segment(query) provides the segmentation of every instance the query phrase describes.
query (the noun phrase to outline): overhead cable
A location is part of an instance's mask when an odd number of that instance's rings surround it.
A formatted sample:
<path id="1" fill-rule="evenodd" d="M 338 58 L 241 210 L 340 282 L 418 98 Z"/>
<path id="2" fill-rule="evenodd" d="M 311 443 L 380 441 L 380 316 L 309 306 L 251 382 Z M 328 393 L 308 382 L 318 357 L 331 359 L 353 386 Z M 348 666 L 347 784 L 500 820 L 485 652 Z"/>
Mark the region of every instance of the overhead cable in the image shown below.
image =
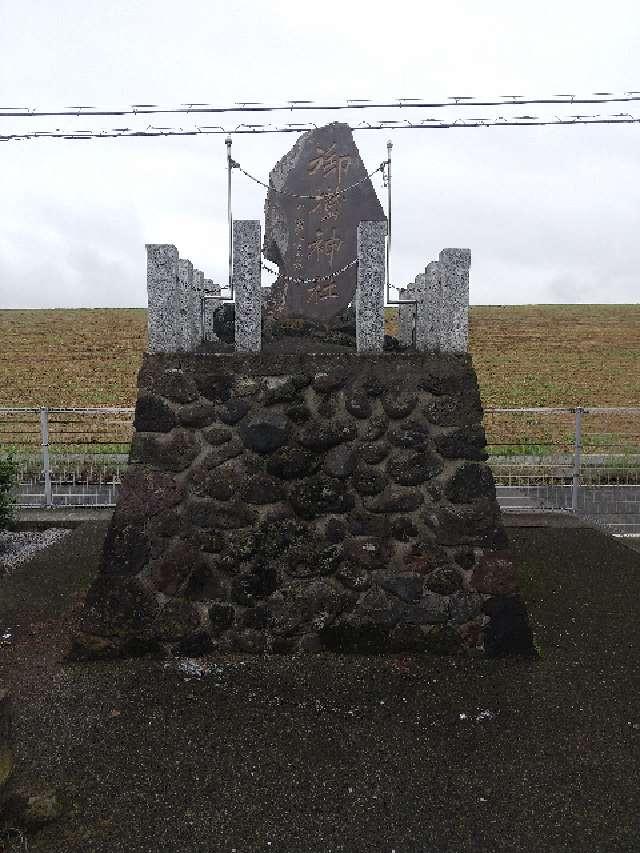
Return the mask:
<path id="1" fill-rule="evenodd" d="M 25 133 L 0 133 L 0 142 L 21 140 L 46 139 L 82 140 L 120 138 L 189 136 L 276 133 L 297 133 L 317 129 L 318 125 L 310 122 L 281 125 L 261 124 L 240 124 L 234 127 L 210 126 L 201 126 L 189 129 L 179 128 L 162 128 L 150 126 L 144 130 L 133 130 L 129 128 L 116 128 L 109 130 L 65 130 L 33 131 Z M 466 128 L 598 125 L 623 125 L 640 123 L 640 117 L 625 113 L 604 116 L 590 116 L 578 115 L 545 119 L 533 116 L 500 117 L 493 119 L 476 118 L 445 121 L 426 119 L 418 122 L 397 120 L 366 121 L 349 125 L 351 131 L 381 130 L 389 131 L 402 130 L 428 130 Z"/>
<path id="2" fill-rule="evenodd" d="M 628 103 L 640 100 L 640 91 L 628 91 L 623 93 L 599 92 L 585 95 L 557 94 L 535 97 L 514 94 L 487 98 L 464 95 L 455 95 L 439 100 L 403 97 L 377 100 L 364 98 L 340 100 L 325 103 L 309 99 L 295 99 L 270 104 L 257 101 L 243 101 L 227 105 L 218 105 L 206 103 L 188 103 L 175 106 L 165 106 L 153 104 L 135 104 L 120 108 L 107 108 L 81 105 L 52 109 L 33 107 L 0 106 L 0 117 L 51 117 L 80 116 L 103 117 L 169 114 L 261 113 L 283 111 L 331 111 L 379 109 L 429 109 L 525 105 L 556 105 L 560 104 L 591 105 L 611 103 Z"/>

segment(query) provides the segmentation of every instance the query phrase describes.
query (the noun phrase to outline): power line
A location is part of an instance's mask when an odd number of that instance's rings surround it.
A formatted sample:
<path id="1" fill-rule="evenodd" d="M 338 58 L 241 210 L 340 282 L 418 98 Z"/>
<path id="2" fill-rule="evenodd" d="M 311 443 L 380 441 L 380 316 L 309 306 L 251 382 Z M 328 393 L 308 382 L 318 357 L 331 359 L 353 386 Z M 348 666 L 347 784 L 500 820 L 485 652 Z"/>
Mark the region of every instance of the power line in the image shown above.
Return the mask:
<path id="1" fill-rule="evenodd" d="M 308 99 L 296 99 L 272 104 L 255 101 L 245 101 L 223 106 L 204 103 L 189 103 L 176 106 L 163 106 L 152 104 L 136 104 L 121 108 L 106 108 L 79 105 L 55 109 L 43 109 L 28 107 L 0 107 L 0 117 L 49 117 L 80 116 L 101 117 L 132 116 L 156 114 L 195 114 L 287 112 L 302 111 L 332 111 L 377 109 L 436 109 L 456 107 L 478 107 L 540 105 L 591 105 L 611 103 L 628 103 L 640 100 L 640 91 L 629 91 L 622 93 L 598 92 L 588 95 L 558 94 L 536 97 L 517 95 L 502 95 L 492 98 L 481 98 L 465 95 L 449 96 L 443 100 L 432 101 L 420 98 L 396 98 L 388 100 L 353 99 L 324 103 Z"/>
<path id="2" fill-rule="evenodd" d="M 0 134 L 0 142 L 40 139 L 87 140 L 94 139 L 218 135 L 276 133 L 297 133 L 317 129 L 318 125 L 311 122 L 280 125 L 264 124 L 240 124 L 234 127 L 212 126 L 200 126 L 190 129 L 150 126 L 143 130 L 133 130 L 129 128 L 116 128 L 109 130 L 61 130 Z M 640 117 L 625 113 L 604 116 L 575 115 L 563 118 L 544 119 L 534 116 L 498 117 L 494 119 L 475 118 L 446 121 L 428 118 L 418 122 L 407 120 L 382 120 L 348 125 L 352 131 L 379 130 L 424 130 L 501 127 L 520 127 L 582 125 L 623 125 L 640 123 Z"/>

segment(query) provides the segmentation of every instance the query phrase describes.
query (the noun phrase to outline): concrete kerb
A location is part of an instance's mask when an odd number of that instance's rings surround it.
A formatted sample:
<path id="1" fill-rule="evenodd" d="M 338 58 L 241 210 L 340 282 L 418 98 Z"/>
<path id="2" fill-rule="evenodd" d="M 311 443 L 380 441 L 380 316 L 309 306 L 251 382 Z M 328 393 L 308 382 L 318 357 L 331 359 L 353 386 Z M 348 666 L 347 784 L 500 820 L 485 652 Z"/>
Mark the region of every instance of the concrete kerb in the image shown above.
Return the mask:
<path id="1" fill-rule="evenodd" d="M 12 529 L 19 532 L 39 531 L 52 528 L 73 529 L 87 522 L 102 522 L 111 520 L 114 510 L 113 506 L 98 509 L 86 507 L 73 507 L 47 510 L 39 509 L 21 509 L 17 514 Z"/>

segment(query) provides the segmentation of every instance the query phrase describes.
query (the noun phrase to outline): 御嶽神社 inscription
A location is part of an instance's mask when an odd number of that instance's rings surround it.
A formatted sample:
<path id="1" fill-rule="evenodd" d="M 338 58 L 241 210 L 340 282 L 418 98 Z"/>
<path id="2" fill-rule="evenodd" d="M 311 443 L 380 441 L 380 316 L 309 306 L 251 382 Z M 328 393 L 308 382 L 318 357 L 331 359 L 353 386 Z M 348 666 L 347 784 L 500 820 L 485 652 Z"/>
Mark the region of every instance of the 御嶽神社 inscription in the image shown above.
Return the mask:
<path id="1" fill-rule="evenodd" d="M 333 123 L 303 134 L 293 147 L 276 165 L 270 174 L 270 187 L 265 206 L 265 256 L 278 265 L 280 274 L 273 288 L 269 307 L 270 313 L 280 316 L 304 317 L 325 324 L 344 310 L 353 298 L 356 287 L 356 259 L 358 223 L 365 220 L 382 221 L 385 216 L 347 124 Z M 321 279 L 304 284 L 290 279 Z"/>

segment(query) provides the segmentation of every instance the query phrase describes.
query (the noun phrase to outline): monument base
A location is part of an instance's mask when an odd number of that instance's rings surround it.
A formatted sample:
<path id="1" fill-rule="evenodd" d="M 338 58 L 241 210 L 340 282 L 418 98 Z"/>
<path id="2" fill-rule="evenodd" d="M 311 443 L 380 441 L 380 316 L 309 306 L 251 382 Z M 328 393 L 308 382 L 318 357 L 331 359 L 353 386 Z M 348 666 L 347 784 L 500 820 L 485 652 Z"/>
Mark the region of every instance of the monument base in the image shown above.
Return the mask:
<path id="1" fill-rule="evenodd" d="M 158 650 L 185 655 L 237 651 L 241 653 L 323 651 L 455 653 L 466 649 L 487 654 L 534 653 L 525 607 L 520 599 L 486 453 L 479 392 L 470 357 L 407 352 L 376 355 L 337 352 L 288 354 L 147 354 L 139 375 L 135 428 L 130 460 L 105 544 L 101 570 L 88 595 L 80 634 L 73 640 L 75 658 L 109 657 Z"/>

